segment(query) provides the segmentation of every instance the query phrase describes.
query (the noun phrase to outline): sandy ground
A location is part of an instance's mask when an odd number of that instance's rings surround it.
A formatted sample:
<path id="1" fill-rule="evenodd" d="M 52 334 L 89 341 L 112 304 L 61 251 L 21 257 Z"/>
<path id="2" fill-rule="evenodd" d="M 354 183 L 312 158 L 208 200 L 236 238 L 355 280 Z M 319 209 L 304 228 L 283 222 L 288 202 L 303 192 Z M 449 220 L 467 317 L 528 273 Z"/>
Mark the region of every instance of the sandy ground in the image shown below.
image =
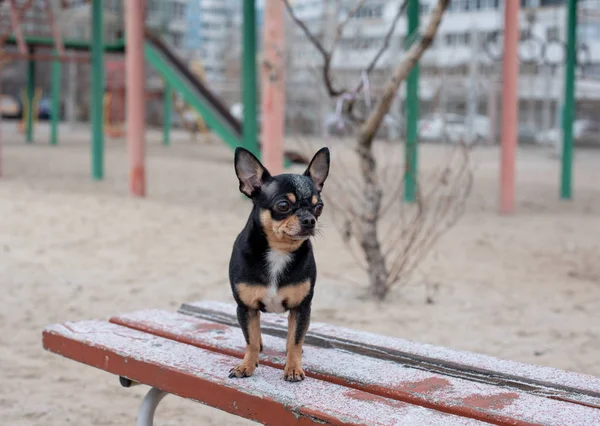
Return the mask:
<path id="1" fill-rule="evenodd" d="M 249 205 L 238 193 L 231 152 L 222 145 L 193 142 L 185 135 L 178 135 L 168 150 L 159 145 L 159 132 L 151 133 L 148 160 L 149 198 L 136 200 L 127 195 L 127 153 L 121 141 L 107 141 L 105 181 L 93 183 L 89 178 L 89 151 L 86 132 L 63 128 L 60 148 L 47 146 L 47 130 L 40 129 L 36 145 L 25 145 L 8 127 L 4 126 L 3 176 L 0 180 L 0 424 L 5 425 L 111 425 L 134 424 L 137 408 L 145 389 L 122 389 L 115 377 L 43 351 L 40 332 L 49 322 L 108 317 L 113 314 L 143 308 L 176 309 L 182 302 L 202 299 L 231 300 L 226 273 L 231 244 L 247 217 Z M 577 151 L 574 202 L 557 201 L 559 164 L 546 149 L 522 149 L 519 153 L 517 214 L 508 218 L 497 214 L 498 150 L 483 147 L 472 154 L 476 165 L 475 186 L 463 219 L 437 245 L 409 286 L 393 293 L 384 304 L 361 300 L 367 282 L 325 216 L 325 233 L 315 244 L 320 275 L 314 307 L 314 319 L 405 338 L 596 375 L 600 375 L 600 151 Z M 242 424 L 247 422 L 176 397 L 167 397 L 158 411 L 158 425 L 209 424 Z M 440 285 L 434 304 L 424 304 L 426 282 Z M 420 156 L 424 165 L 439 155 L 440 147 L 424 146 Z"/>

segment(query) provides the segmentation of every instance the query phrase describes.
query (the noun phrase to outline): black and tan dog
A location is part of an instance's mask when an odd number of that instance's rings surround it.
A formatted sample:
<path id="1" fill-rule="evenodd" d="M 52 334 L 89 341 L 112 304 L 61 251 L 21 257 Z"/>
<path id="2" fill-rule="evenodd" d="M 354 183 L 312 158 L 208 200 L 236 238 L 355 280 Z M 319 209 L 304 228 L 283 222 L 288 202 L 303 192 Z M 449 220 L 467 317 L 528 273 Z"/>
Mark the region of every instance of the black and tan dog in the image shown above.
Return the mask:
<path id="1" fill-rule="evenodd" d="M 287 353 L 284 377 L 286 381 L 299 381 L 305 379 L 302 367 L 302 346 L 309 323 L 316 276 L 316 268 L 310 238 L 315 234 L 318 219 L 324 209 L 320 194 L 330 168 L 330 156 L 328 148 L 323 148 L 316 153 L 303 175 L 287 174 L 272 176 L 253 154 L 241 147 L 235 151 L 235 169 L 239 182 L 240 191 L 253 200 L 253 208 L 245 227 L 235 241 L 229 267 L 230 282 L 237 305 L 237 316 L 246 341 L 246 351 L 242 362 L 230 371 L 230 377 L 247 377 L 252 375 L 258 365 L 259 351 L 263 349 L 260 328 L 260 312 L 289 312 L 288 322 Z"/>

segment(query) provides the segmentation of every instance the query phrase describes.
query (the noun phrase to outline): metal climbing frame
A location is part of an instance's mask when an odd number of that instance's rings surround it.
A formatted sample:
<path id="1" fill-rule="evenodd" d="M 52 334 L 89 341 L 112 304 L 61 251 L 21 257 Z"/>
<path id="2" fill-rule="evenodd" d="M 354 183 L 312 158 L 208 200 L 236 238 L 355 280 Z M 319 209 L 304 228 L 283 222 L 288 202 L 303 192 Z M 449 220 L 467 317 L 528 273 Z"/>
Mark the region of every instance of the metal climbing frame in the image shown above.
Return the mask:
<path id="1" fill-rule="evenodd" d="M 36 1 L 32 0 L 0 0 L 0 60 L 13 59 L 28 60 L 28 65 L 27 105 L 32 105 L 35 91 L 35 61 L 53 61 L 52 74 L 52 87 L 53 107 L 56 112 L 59 108 L 61 63 L 73 61 L 92 61 L 92 93 L 91 98 L 92 120 L 92 175 L 94 179 L 103 179 L 103 145 L 102 118 L 104 83 L 104 50 L 123 51 L 124 46 L 122 42 L 107 46 L 103 45 L 102 37 L 103 27 L 102 0 L 91 0 L 91 23 L 92 33 L 91 42 L 80 40 L 62 40 L 57 17 L 74 4 L 66 0 L 57 1 L 49 0 Z M 58 144 L 58 114 L 52 114 L 51 144 Z M 26 128 L 27 141 L 33 141 L 33 114 L 29 113 Z M 67 50 L 92 50 L 91 58 L 67 53 Z M 6 45 L 17 45 L 17 52 L 6 50 Z M 40 53 L 41 49 L 50 50 L 50 52 Z"/>

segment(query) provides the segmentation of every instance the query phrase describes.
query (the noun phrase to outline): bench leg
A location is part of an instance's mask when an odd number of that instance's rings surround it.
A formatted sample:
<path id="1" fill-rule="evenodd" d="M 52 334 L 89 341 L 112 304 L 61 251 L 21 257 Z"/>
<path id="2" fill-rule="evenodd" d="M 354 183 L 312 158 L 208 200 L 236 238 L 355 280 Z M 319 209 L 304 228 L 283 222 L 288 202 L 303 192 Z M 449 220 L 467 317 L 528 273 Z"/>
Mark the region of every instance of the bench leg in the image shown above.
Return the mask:
<path id="1" fill-rule="evenodd" d="M 156 388 L 151 388 L 144 398 L 139 411 L 137 421 L 137 426 L 152 426 L 155 412 L 157 407 L 160 402 L 167 394 L 167 393 L 163 391 Z"/>

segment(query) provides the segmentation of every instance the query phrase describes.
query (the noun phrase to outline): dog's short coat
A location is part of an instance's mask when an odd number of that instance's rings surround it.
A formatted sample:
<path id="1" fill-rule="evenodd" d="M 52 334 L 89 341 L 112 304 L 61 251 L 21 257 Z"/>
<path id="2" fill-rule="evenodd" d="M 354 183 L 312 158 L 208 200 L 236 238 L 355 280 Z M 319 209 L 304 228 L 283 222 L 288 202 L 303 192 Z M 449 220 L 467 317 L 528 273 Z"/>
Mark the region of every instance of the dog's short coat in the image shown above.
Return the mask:
<path id="1" fill-rule="evenodd" d="M 230 371 L 230 377 L 250 377 L 258 365 L 258 355 L 262 347 L 260 328 L 260 312 L 289 312 L 286 363 L 283 377 L 289 381 L 299 381 L 305 379 L 302 367 L 302 346 L 310 320 L 311 307 L 317 272 L 310 239 L 315 233 L 318 219 L 323 209 L 321 191 L 329 172 L 330 162 L 329 149 L 323 148 L 316 153 L 303 175 L 287 174 L 272 176 L 254 155 L 241 147 L 235 151 L 235 169 L 239 182 L 240 191 L 253 200 L 253 207 L 245 227 L 235 240 L 229 266 L 230 282 L 234 298 L 237 303 L 237 316 L 246 341 L 246 351 L 242 362 Z"/>

